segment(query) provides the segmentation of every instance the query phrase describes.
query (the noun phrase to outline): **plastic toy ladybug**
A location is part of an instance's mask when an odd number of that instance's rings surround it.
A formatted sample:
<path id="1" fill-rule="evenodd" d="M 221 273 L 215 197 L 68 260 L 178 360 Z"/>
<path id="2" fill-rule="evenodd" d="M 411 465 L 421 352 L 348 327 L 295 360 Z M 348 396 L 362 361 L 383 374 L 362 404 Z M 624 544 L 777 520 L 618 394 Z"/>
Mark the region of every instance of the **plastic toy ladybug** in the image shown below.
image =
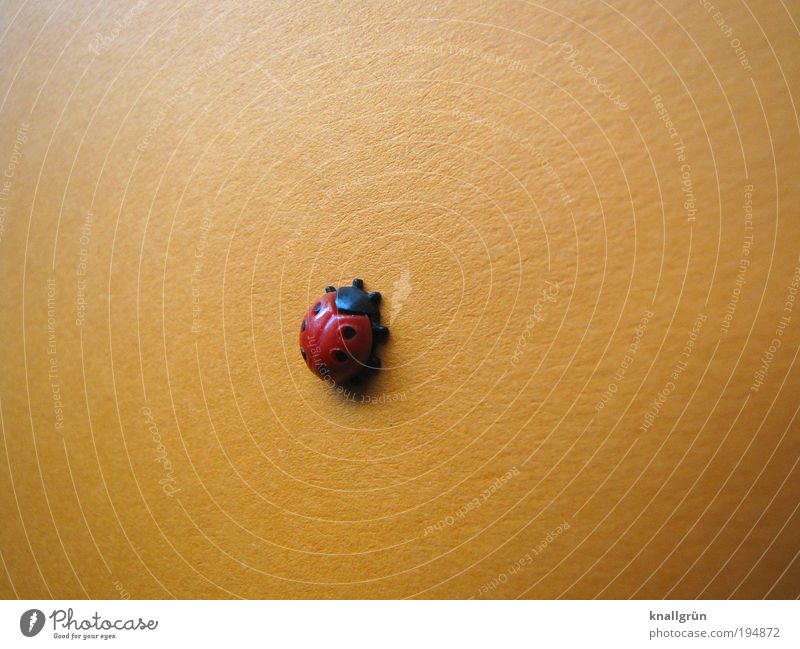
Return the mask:
<path id="1" fill-rule="evenodd" d="M 346 382 L 366 368 L 379 369 L 381 362 L 373 350 L 374 343 L 383 341 L 388 337 L 389 329 L 380 324 L 379 304 L 382 296 L 377 292 L 366 293 L 363 280 L 355 278 L 351 286 L 337 288 L 327 285 L 324 295 L 317 300 L 307 312 L 300 327 L 300 352 L 310 370 L 321 378 L 339 383 Z"/>

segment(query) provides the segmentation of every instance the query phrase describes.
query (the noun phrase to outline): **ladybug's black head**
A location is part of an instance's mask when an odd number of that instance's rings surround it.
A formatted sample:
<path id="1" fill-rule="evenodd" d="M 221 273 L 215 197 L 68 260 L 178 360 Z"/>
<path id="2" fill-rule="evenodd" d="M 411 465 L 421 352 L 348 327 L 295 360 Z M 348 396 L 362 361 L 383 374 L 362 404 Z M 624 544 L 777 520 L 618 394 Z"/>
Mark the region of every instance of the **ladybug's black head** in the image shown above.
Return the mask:
<path id="1" fill-rule="evenodd" d="M 380 316 L 379 305 L 381 297 L 380 293 L 374 292 L 367 293 L 363 288 L 363 280 L 357 278 L 353 280 L 352 286 L 341 287 L 336 291 L 335 302 L 337 309 L 344 312 L 367 315 L 378 320 Z"/>

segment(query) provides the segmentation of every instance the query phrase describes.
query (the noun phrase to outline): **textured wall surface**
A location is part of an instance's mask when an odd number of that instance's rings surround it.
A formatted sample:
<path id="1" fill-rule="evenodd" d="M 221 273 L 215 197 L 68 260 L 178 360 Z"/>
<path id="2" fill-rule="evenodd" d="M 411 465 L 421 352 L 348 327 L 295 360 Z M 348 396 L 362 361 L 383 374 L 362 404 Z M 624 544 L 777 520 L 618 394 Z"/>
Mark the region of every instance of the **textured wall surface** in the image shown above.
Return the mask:
<path id="1" fill-rule="evenodd" d="M 33 3 L 11 0 L 0 5 L 0 265 L 2 292 L 0 363 L 0 596 L 29 598 L 306 597 L 797 597 L 800 592 L 798 353 L 800 344 L 798 184 L 800 48 L 796 2 L 586 2 L 188 3 L 125 2 Z M 301 315 L 327 284 L 348 284 L 356 275 L 381 292 L 392 339 L 380 350 L 386 370 L 353 393 L 324 384 L 305 369 L 296 343 Z"/>

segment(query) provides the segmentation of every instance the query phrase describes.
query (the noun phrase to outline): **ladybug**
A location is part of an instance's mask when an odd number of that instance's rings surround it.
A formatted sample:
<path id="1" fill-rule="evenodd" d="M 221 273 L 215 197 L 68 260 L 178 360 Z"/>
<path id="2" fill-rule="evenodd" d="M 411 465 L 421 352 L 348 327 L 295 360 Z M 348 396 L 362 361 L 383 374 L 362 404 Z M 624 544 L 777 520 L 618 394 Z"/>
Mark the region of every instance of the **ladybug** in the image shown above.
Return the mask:
<path id="1" fill-rule="evenodd" d="M 355 278 L 350 286 L 340 287 L 326 286 L 324 295 L 318 299 L 306 313 L 301 323 L 299 339 L 301 355 L 311 371 L 323 380 L 331 380 L 337 383 L 346 382 L 366 368 L 379 369 L 382 363 L 373 350 L 374 343 L 386 341 L 389 332 L 388 328 L 380 324 L 379 306 L 382 295 L 378 292 L 365 292 L 363 279 Z"/>

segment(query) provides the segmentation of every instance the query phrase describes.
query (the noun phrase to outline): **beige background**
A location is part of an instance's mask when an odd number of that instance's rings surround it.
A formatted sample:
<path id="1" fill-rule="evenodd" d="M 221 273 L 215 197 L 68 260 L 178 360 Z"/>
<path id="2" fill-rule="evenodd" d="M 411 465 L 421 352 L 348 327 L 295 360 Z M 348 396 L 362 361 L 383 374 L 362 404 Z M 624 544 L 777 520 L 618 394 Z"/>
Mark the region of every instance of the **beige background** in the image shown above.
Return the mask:
<path id="1" fill-rule="evenodd" d="M 1 327 L 0 596 L 25 598 L 306 597 L 797 597 L 800 593 L 798 355 L 800 345 L 798 185 L 800 48 L 795 2 L 571 2 L 205 3 L 19 3 L 0 6 Z M 386 369 L 359 394 L 338 394 L 308 373 L 297 350 L 299 317 L 327 283 L 346 284 L 357 274 L 382 293 L 392 340 L 380 350 Z"/>

